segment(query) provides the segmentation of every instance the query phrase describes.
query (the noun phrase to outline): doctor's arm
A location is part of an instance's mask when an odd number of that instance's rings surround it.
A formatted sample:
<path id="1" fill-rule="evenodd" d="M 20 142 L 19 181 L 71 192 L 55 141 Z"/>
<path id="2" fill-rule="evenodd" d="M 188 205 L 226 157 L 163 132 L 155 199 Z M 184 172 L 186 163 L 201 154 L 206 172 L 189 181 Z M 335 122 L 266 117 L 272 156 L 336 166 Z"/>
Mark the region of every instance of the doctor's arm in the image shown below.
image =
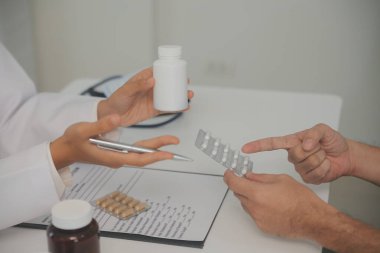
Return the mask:
<path id="1" fill-rule="evenodd" d="M 93 122 L 108 115 L 117 114 L 122 116 L 121 125 L 128 126 L 161 113 L 153 108 L 153 90 L 154 82 L 152 68 L 148 68 L 139 72 L 129 80 L 110 97 L 103 100 L 96 98 L 69 94 L 49 93 L 38 93 L 33 83 L 22 68 L 0 42 L 0 136 L 0 158 L 15 154 L 21 150 L 30 148 L 42 142 L 58 138 L 71 125 L 77 122 Z M 193 92 L 189 91 L 189 99 Z"/>
<path id="2" fill-rule="evenodd" d="M 64 167 L 76 162 L 93 163 L 107 166 L 115 168 L 125 165 L 141 166 L 158 161 L 172 158 L 172 154 L 164 151 L 143 154 L 131 153 L 127 154 L 101 149 L 88 141 L 89 137 L 97 136 L 112 130 L 120 126 L 121 119 L 119 115 L 111 115 L 94 122 L 85 122 L 77 123 L 69 127 L 63 135 L 50 143 L 46 142 L 4 158 L 0 159 L 0 202 L 2 205 L 0 219 L 0 229 L 21 223 L 49 212 L 52 205 L 59 201 L 65 186 L 63 181 L 57 172 L 64 170 Z M 153 139 L 140 141 L 136 144 L 144 147 L 156 149 L 166 145 L 176 144 L 180 141 L 175 136 L 161 136 Z"/>
<path id="3" fill-rule="evenodd" d="M 151 67 L 139 72 L 120 88 L 110 97 L 102 100 L 98 98 L 83 96 L 75 96 L 68 94 L 46 93 L 35 93 L 25 94 L 20 97 L 19 90 L 11 92 L 4 97 L 8 111 L 13 112 L 3 121 L 7 122 L 1 127 L 0 138 L 6 140 L 5 136 L 13 136 L 12 144 L 6 145 L 1 145 L 8 155 L 16 152 L 21 149 L 28 148 L 40 142 L 58 138 L 71 125 L 77 122 L 87 121 L 91 122 L 113 114 L 118 114 L 121 118 L 121 126 L 128 126 L 162 113 L 154 109 L 153 104 L 153 93 L 154 81 Z M 193 96 L 193 92 L 189 90 L 188 95 L 190 100 Z"/>
<path id="4" fill-rule="evenodd" d="M 63 168 L 73 163 L 78 162 L 102 165 L 114 168 L 118 168 L 124 165 L 137 166 L 141 167 L 161 160 L 172 159 L 172 153 L 161 151 L 157 152 L 140 154 L 136 153 L 123 153 L 102 149 L 89 142 L 89 138 L 107 133 L 119 127 L 121 123 L 121 117 L 117 114 L 113 115 L 107 116 L 95 122 L 85 122 L 77 123 L 69 127 L 62 136 L 51 142 L 50 146 L 52 159 L 57 169 Z M 135 144 L 143 147 L 157 149 L 165 145 L 178 144 L 179 142 L 178 138 L 173 136 L 162 136 L 151 139 L 138 142 Z"/>

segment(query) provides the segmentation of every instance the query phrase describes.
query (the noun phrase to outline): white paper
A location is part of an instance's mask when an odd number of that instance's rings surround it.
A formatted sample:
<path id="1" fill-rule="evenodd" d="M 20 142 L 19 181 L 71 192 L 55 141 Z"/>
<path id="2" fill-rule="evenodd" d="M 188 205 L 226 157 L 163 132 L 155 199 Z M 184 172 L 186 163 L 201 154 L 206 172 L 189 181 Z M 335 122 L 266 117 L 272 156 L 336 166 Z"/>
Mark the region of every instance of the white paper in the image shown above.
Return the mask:
<path id="1" fill-rule="evenodd" d="M 116 170 L 99 166 L 79 164 L 72 168 L 74 181 L 71 187 L 65 190 L 64 198 L 70 199 L 74 198 L 86 200 L 90 202 L 111 192 L 118 190 L 142 201 L 146 201 L 151 207 L 149 210 L 125 221 L 112 216 L 99 209 L 95 209 L 95 217 L 99 224 L 101 231 L 138 234 L 153 237 L 178 240 L 193 241 L 204 241 L 227 191 L 227 187 L 223 181 L 223 177 L 218 175 L 195 174 L 152 169 L 130 168 L 123 168 Z M 46 224 L 50 224 L 50 216 L 46 215 L 27 223 Z"/>

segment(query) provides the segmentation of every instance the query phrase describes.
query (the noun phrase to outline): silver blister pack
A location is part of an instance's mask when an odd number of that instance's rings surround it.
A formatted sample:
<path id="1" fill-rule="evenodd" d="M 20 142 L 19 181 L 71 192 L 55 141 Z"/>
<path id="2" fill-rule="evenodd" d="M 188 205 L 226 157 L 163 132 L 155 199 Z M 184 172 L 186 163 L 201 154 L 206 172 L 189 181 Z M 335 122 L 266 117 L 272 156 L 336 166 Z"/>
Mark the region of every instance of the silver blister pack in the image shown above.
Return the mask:
<path id="1" fill-rule="evenodd" d="M 217 162 L 225 167 L 233 170 L 237 175 L 242 176 L 246 174 L 247 172 L 251 172 L 253 168 L 253 163 L 248 156 L 244 156 L 238 151 L 233 150 L 230 146 L 221 142 L 220 138 L 213 137 L 210 133 L 200 129 L 195 142 L 195 146 L 202 151 L 207 155 Z"/>

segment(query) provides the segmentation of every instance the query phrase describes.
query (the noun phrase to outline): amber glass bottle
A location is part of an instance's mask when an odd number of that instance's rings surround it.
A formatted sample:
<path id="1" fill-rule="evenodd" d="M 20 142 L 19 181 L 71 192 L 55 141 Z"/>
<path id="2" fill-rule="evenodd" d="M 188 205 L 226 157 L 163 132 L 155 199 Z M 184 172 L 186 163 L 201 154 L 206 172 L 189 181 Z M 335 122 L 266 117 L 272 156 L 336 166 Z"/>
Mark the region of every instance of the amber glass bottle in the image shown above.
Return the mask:
<path id="1" fill-rule="evenodd" d="M 52 209 L 52 221 L 47 230 L 48 248 L 50 253 L 100 253 L 99 232 L 99 228 L 96 220 L 92 218 L 93 213 L 93 209 L 88 202 L 80 200 L 65 200 L 55 205 Z"/>

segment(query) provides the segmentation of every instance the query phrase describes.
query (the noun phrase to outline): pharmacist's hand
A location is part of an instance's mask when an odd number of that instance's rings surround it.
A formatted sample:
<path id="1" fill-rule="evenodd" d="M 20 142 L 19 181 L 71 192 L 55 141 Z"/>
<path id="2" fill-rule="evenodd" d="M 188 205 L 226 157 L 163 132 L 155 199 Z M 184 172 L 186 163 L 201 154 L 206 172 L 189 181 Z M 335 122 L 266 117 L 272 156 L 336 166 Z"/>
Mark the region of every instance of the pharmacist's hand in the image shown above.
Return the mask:
<path id="1" fill-rule="evenodd" d="M 312 128 L 286 136 L 265 138 L 248 143 L 243 146 L 242 151 L 246 153 L 253 153 L 265 151 L 269 151 L 279 149 L 284 149 L 288 151 L 288 160 L 294 164 L 296 170 L 301 176 L 305 182 L 310 183 L 318 184 L 332 181 L 342 176 L 351 174 L 353 170 L 353 164 L 348 143 L 346 139 L 340 134 L 328 126 L 323 124 L 318 124 Z"/>
<path id="2" fill-rule="evenodd" d="M 153 89 L 154 85 L 153 72 L 152 68 L 147 68 L 138 73 L 129 80 L 121 87 L 117 90 L 108 98 L 100 102 L 98 106 L 98 117 L 99 119 L 107 115 L 118 113 L 122 117 L 121 126 L 129 126 L 157 115 L 161 113 L 155 109 L 153 105 Z M 193 91 L 188 91 L 188 97 L 190 100 L 193 96 Z"/>
<path id="3" fill-rule="evenodd" d="M 237 177 L 231 170 L 227 170 L 224 175 L 224 180 L 230 189 L 240 201 L 243 208 L 253 219 L 262 231 L 279 236 L 290 238 L 306 238 L 310 231 L 315 230 L 315 222 L 323 220 L 326 213 L 332 211 L 330 206 L 324 202 L 312 191 L 289 176 L 284 174 L 280 175 L 263 174 L 247 173 L 245 177 Z"/>
<path id="4" fill-rule="evenodd" d="M 78 123 L 71 126 L 65 131 L 64 135 L 53 141 L 50 145 L 51 155 L 56 168 L 59 169 L 67 166 L 73 163 L 78 162 L 89 163 L 103 165 L 114 168 L 118 168 L 124 165 L 139 166 L 144 166 L 161 160 L 172 159 L 173 155 L 171 153 L 162 151 L 157 152 L 140 154 L 136 153 L 123 153 L 102 149 L 89 142 L 89 138 L 110 132 L 120 126 L 121 122 L 121 117 L 116 114 L 104 117 L 96 122 L 89 123 L 85 122 Z M 171 136 L 161 136 L 159 137 L 138 142 L 135 144 L 143 147 L 156 149 L 168 145 L 180 143 L 177 137 Z"/>

